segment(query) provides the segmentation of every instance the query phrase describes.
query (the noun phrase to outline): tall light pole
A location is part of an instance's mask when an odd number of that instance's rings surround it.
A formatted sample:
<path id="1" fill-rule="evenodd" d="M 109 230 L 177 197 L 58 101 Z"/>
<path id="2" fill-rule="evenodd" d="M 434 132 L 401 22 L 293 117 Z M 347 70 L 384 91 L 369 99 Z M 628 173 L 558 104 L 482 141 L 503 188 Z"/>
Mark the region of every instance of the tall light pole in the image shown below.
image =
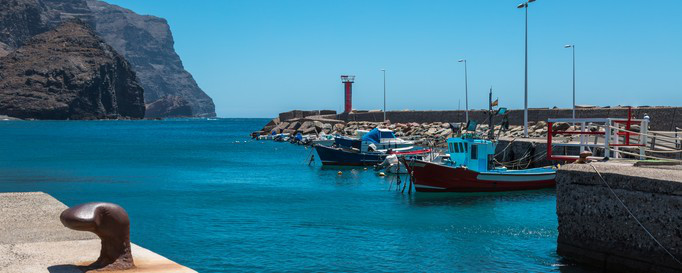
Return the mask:
<path id="1" fill-rule="evenodd" d="M 384 96 L 383 113 L 383 119 L 385 123 L 387 119 L 386 118 L 386 71 L 385 69 L 381 69 L 382 73 L 383 71 L 384 89 Z"/>
<path id="2" fill-rule="evenodd" d="M 518 5 L 517 8 L 525 8 L 525 78 L 524 99 L 524 137 L 528 139 L 528 9 L 529 3 L 537 1 L 535 0 L 529 0 L 526 2 Z"/>
<path id="3" fill-rule="evenodd" d="M 468 82 L 467 67 L 467 63 L 466 59 L 462 59 L 457 62 L 463 62 L 465 67 L 465 108 L 466 122 L 467 124 L 469 120 L 469 116 L 468 97 Z"/>
<path id="4" fill-rule="evenodd" d="M 575 119 L 576 105 L 576 101 L 575 82 L 575 45 L 573 44 L 569 45 L 566 45 L 563 47 L 568 48 L 572 48 L 573 62 L 573 109 L 572 113 L 573 119 Z"/>

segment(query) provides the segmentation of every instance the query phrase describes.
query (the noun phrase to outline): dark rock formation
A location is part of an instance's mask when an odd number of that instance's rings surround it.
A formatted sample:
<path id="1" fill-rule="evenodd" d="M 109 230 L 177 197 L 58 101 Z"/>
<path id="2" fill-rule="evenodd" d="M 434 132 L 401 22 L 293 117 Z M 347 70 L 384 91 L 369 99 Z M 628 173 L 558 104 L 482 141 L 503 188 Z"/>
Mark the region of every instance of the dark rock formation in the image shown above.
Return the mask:
<path id="1" fill-rule="evenodd" d="M 151 103 L 146 106 L 146 112 L 145 116 L 148 118 L 169 117 L 190 117 L 193 115 L 191 106 L 186 100 L 180 97 L 176 96 L 166 96 Z"/>
<path id="2" fill-rule="evenodd" d="M 52 119 L 97 119 L 120 118 L 144 118 L 143 88 L 139 84 L 136 76 L 128 62 L 111 47 L 105 43 L 83 22 L 69 21 L 52 30 L 36 36 L 8 55 L 0 59 L 0 114 L 21 118 Z"/>
<path id="3" fill-rule="evenodd" d="M 165 19 L 152 16 L 143 16 L 126 9 L 97 0 L 87 0 L 88 5 L 94 14 L 97 31 L 103 39 L 111 45 L 132 64 L 145 90 L 145 101 L 150 105 L 164 105 L 165 102 L 153 103 L 158 100 L 165 100 L 169 96 L 173 96 L 183 98 L 191 108 L 192 116 L 203 116 L 210 117 L 215 116 L 215 106 L 211 98 L 200 89 L 190 73 L 185 70 L 181 61 L 174 49 L 174 41 L 170 28 Z M 175 109 L 168 109 L 164 112 L 173 113 Z M 151 114 L 157 111 L 150 111 Z"/>
<path id="4" fill-rule="evenodd" d="M 156 17 L 139 15 L 129 10 L 97 0 L 0 0 L 0 57 L 5 56 L 25 43 L 31 37 L 49 30 L 66 21 L 76 18 L 93 27 L 102 39 L 124 56 L 131 64 L 145 90 L 145 101 L 150 106 L 157 100 L 164 100 L 169 96 L 175 96 L 184 99 L 192 111 L 192 116 L 215 116 L 215 107 L 211 98 L 200 89 L 191 75 L 185 70 L 179 57 L 175 52 L 172 34 L 166 20 Z M 176 109 L 167 109 L 161 112 L 175 113 Z"/>

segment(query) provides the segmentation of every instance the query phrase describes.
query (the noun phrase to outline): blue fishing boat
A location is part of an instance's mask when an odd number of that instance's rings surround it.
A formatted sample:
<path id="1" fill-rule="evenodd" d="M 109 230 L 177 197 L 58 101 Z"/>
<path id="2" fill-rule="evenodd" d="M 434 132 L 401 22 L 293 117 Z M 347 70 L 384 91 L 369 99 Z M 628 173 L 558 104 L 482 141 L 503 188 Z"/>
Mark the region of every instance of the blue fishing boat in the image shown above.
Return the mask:
<path id="1" fill-rule="evenodd" d="M 332 146 L 315 145 L 314 147 L 323 165 L 361 166 L 371 166 L 383 162 L 387 155 L 386 153 L 380 152 L 361 152 L 360 150 L 349 147 L 343 147 L 334 145 Z"/>
<path id="2" fill-rule="evenodd" d="M 416 191 L 421 192 L 484 192 L 526 190 L 555 187 L 556 170 L 550 168 L 537 168 L 521 170 L 509 170 L 504 167 L 495 167 L 494 162 L 495 143 L 489 140 L 466 137 L 462 138 L 451 138 L 447 140 L 449 159 L 441 162 L 430 162 L 422 160 L 414 160 L 402 159 L 413 179 Z"/>
<path id="3" fill-rule="evenodd" d="M 492 102 L 492 87 L 489 94 L 488 129 L 488 139 L 484 139 L 476 133 L 476 122 L 468 121 L 467 130 L 474 133 L 467 133 L 460 137 L 451 138 L 447 139 L 449 159 L 438 162 L 432 162 L 421 160 L 401 158 L 411 176 L 416 191 L 421 192 L 489 192 L 527 190 L 555 187 L 556 170 L 552 168 L 536 168 L 520 170 L 510 170 L 505 167 L 496 167 L 494 159 L 497 141 L 494 141 L 494 132 L 493 117 L 494 113 L 503 116 L 503 122 L 507 119 L 505 107 L 493 112 L 493 107 L 497 105 L 497 101 Z"/>

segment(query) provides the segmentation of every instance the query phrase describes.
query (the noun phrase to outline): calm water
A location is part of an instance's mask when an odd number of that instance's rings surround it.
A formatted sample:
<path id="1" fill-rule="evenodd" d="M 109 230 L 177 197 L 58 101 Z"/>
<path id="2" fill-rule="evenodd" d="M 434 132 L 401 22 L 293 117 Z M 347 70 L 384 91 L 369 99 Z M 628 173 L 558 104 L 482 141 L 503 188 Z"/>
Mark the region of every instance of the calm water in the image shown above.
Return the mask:
<path id="1" fill-rule="evenodd" d="M 528 271 L 541 272 L 570 270 L 556 254 L 557 223 L 553 190 L 518 193 L 466 195 L 408 195 L 388 191 L 388 180 L 377 176 L 370 170 L 342 169 L 343 175 L 337 175 L 338 169 L 303 164 L 311 150 L 291 144 L 249 140 L 248 133 L 260 128 L 267 119 L 223 119 L 217 120 L 22 122 L 0 122 L 0 191 L 44 191 L 69 205 L 92 201 L 115 202 L 126 208 L 132 219 L 132 241 L 201 272 L 270 271 L 331 271 L 374 272 L 419 271 L 442 272 Z"/>

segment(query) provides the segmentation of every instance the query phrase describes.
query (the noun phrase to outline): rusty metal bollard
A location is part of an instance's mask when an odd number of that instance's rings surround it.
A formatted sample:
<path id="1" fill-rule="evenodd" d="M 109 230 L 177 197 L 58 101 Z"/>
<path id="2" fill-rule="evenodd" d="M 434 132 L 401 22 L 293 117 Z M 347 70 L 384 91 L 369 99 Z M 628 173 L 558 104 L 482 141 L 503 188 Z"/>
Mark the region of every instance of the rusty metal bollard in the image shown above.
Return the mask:
<path id="1" fill-rule="evenodd" d="M 589 156 L 592 156 L 592 153 L 588 151 L 584 151 L 580 153 L 579 158 L 576 162 L 578 164 L 585 164 L 590 162 L 591 160 L 588 159 Z"/>
<path id="2" fill-rule="evenodd" d="M 121 207 L 115 204 L 99 202 L 87 203 L 66 209 L 61 213 L 60 218 L 63 225 L 73 230 L 94 232 L 101 240 L 101 248 L 100 255 L 96 262 L 88 266 L 89 269 L 98 269 L 121 270 L 133 268 L 134 264 L 131 251 L 130 238 L 130 222 L 127 212 Z"/>

